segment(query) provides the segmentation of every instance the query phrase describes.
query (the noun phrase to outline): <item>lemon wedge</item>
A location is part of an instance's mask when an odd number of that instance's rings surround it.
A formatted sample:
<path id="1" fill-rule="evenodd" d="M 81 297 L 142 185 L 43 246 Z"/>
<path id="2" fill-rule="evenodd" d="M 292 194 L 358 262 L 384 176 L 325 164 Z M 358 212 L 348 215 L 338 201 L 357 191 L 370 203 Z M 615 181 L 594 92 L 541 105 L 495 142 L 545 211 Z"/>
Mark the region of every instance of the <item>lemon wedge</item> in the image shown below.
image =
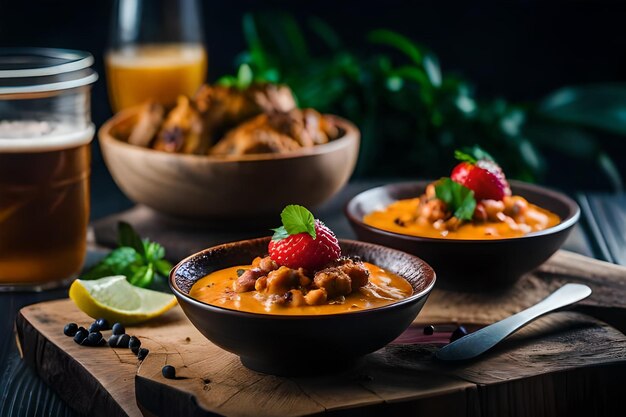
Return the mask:
<path id="1" fill-rule="evenodd" d="M 84 280 L 76 279 L 72 284 L 69 290 L 69 296 L 80 309 L 94 319 L 102 317 L 106 319 L 111 323 L 116 322 L 127 324 L 133 324 L 149 320 L 162 314 L 176 305 L 176 298 L 172 295 L 137 287 L 130 284 L 124 276 L 112 276 L 94 280 Z"/>

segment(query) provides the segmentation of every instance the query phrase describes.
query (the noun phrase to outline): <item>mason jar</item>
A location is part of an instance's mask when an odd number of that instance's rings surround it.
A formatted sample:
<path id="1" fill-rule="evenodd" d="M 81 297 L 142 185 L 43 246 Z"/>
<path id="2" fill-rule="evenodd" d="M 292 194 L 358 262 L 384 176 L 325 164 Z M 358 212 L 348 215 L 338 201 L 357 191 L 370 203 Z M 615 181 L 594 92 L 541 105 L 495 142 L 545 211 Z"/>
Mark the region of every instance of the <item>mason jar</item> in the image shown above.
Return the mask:
<path id="1" fill-rule="evenodd" d="M 86 237 L 89 215 L 90 143 L 94 135 L 94 126 L 91 121 L 90 108 L 91 84 L 97 80 L 97 75 L 91 68 L 93 57 L 85 52 L 60 49 L 34 48 L 0 48 L 0 290 L 23 289 L 37 290 L 62 285 L 76 276 L 82 268 L 86 252 Z"/>

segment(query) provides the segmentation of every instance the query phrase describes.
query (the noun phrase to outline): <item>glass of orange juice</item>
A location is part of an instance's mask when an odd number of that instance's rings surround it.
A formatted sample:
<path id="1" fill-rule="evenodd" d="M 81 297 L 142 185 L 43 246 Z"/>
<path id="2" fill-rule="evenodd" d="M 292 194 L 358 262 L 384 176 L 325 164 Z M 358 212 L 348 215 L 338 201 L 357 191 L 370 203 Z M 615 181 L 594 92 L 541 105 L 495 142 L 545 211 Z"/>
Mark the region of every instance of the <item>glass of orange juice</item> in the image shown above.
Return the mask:
<path id="1" fill-rule="evenodd" d="M 140 104 L 148 100 L 155 100 L 166 106 L 173 106 L 179 95 L 193 95 L 206 78 L 207 68 L 207 55 L 203 37 L 201 11 L 197 0 L 115 0 L 114 7 L 110 47 L 106 54 L 106 67 L 109 95 L 112 107 L 115 112 Z"/>

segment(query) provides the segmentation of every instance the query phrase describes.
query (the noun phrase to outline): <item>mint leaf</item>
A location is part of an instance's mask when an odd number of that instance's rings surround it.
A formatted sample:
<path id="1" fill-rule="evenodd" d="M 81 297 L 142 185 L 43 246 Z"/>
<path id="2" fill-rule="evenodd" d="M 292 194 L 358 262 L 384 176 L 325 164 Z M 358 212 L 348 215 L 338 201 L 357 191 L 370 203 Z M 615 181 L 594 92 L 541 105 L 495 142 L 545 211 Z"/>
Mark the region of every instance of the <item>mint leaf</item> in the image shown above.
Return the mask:
<path id="1" fill-rule="evenodd" d="M 144 244 L 140 237 L 132 227 L 131 225 L 125 222 L 118 222 L 118 246 L 123 247 L 130 247 L 136 250 L 140 255 L 145 256 L 145 251 Z"/>
<path id="2" fill-rule="evenodd" d="M 148 239 L 144 239 L 142 242 L 144 247 L 145 257 L 146 260 L 151 262 L 161 259 L 165 256 L 165 251 L 163 247 L 159 244 L 155 242 L 152 242 Z"/>
<path id="3" fill-rule="evenodd" d="M 445 202 L 449 210 L 452 211 L 454 216 L 462 220 L 471 220 L 476 206 L 476 201 L 474 197 L 474 192 L 470 189 L 446 177 L 439 179 L 435 187 L 435 193 L 437 198 Z"/>
<path id="4" fill-rule="evenodd" d="M 140 267 L 136 269 L 132 275 L 128 279 L 131 284 L 135 286 L 144 288 L 149 286 L 152 282 L 154 277 L 154 272 L 152 264 L 148 264 Z"/>
<path id="5" fill-rule="evenodd" d="M 157 274 L 166 277 L 168 277 L 170 272 L 173 267 L 173 265 L 168 261 L 164 259 L 158 259 L 160 260 L 156 260 L 153 264 L 155 268 Z"/>
<path id="6" fill-rule="evenodd" d="M 148 287 L 161 291 L 168 291 L 169 287 L 164 284 L 172 267 L 171 263 L 164 259 L 165 253 L 163 246 L 148 239 L 142 239 L 128 223 L 120 222 L 118 226 L 118 248 L 113 250 L 100 262 L 80 277 L 84 279 L 95 279 L 115 275 L 124 275 L 133 286 Z"/>
<path id="7" fill-rule="evenodd" d="M 271 240 L 276 241 L 281 240 L 289 236 L 289 234 L 283 225 L 281 227 L 273 229 L 270 230 L 274 231 L 274 233 Z"/>
<path id="8" fill-rule="evenodd" d="M 80 277 L 82 279 L 89 280 L 116 275 L 126 275 L 130 273 L 132 267 L 135 267 L 143 264 L 143 260 L 136 250 L 130 247 L 121 247 L 112 251 L 100 262 Z"/>
<path id="9" fill-rule="evenodd" d="M 471 147 L 465 147 L 461 150 L 455 150 L 454 155 L 457 160 L 468 162 L 475 165 L 478 160 L 487 160 L 495 162 L 492 156 L 477 145 L 475 145 Z"/>
<path id="10" fill-rule="evenodd" d="M 471 155 L 459 150 L 455 150 L 454 155 L 455 159 L 459 160 L 460 161 L 467 162 L 471 164 L 476 164 L 477 160 L 476 158 Z"/>
<path id="11" fill-rule="evenodd" d="M 316 239 L 315 222 L 314 216 L 309 210 L 302 206 L 298 205 L 287 205 L 281 213 L 282 226 L 272 230 L 275 232 L 271 240 L 280 240 L 292 235 L 302 233 L 307 233 L 314 239 Z"/>

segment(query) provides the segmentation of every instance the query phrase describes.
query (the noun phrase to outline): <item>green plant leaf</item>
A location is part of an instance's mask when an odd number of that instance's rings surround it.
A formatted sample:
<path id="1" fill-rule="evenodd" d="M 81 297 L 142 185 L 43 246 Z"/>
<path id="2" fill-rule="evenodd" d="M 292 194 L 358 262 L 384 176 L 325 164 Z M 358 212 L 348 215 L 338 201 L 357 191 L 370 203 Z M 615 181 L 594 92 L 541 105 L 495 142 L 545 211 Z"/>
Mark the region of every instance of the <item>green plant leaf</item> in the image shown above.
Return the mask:
<path id="1" fill-rule="evenodd" d="M 470 189 L 446 177 L 439 180 L 435 186 L 435 193 L 437 198 L 445 202 L 448 208 L 458 219 L 465 220 L 471 220 L 473 216 L 476 205 L 476 201 L 474 197 L 474 192 Z"/>
<path id="2" fill-rule="evenodd" d="M 430 86 L 430 82 L 426 73 L 421 69 L 416 67 L 410 66 L 402 66 L 395 69 L 391 72 L 393 76 L 399 77 L 406 80 L 414 81 L 422 87 Z"/>
<path id="3" fill-rule="evenodd" d="M 311 29 L 327 46 L 331 51 L 338 51 L 342 46 L 341 40 L 338 35 L 328 23 L 321 19 L 316 17 L 311 17 L 308 22 Z"/>
<path id="4" fill-rule="evenodd" d="M 615 190 L 623 190 L 623 181 L 619 170 L 610 156 L 606 152 L 602 151 L 597 154 L 596 159 L 599 165 L 602 169 L 607 175 L 614 186 Z"/>
<path id="5" fill-rule="evenodd" d="M 260 39 L 255 18 L 252 14 L 246 13 L 243 17 L 242 22 L 243 30 L 245 39 L 250 50 L 249 52 L 251 61 L 255 63 L 256 66 L 263 71 L 268 68 L 268 60 L 261 39 Z"/>
<path id="6" fill-rule="evenodd" d="M 408 38 L 394 31 L 383 29 L 378 29 L 369 33 L 368 38 L 373 43 L 386 45 L 397 49 L 405 54 L 415 63 L 422 66 L 423 55 L 424 55 L 420 47 L 413 42 Z"/>
<path id="7" fill-rule="evenodd" d="M 145 251 L 143 243 L 140 237 L 132 227 L 131 225 L 125 222 L 118 222 L 118 245 L 122 247 L 126 246 L 135 249 L 140 255 L 145 256 Z"/>
<path id="8" fill-rule="evenodd" d="M 244 63 L 239 67 L 237 75 L 237 86 L 240 90 L 244 90 L 248 88 L 253 83 L 254 77 L 252 70 L 249 65 Z"/>
<path id="9" fill-rule="evenodd" d="M 437 88 L 441 86 L 442 82 L 442 76 L 438 60 L 436 56 L 432 54 L 426 54 L 423 59 L 423 66 L 431 85 Z"/>
<path id="10" fill-rule="evenodd" d="M 227 87 L 233 87 L 237 85 L 237 81 L 238 81 L 236 77 L 231 75 L 226 75 L 221 77 L 215 82 L 219 85 Z"/>
<path id="11" fill-rule="evenodd" d="M 626 135 L 626 83 L 614 83 L 612 84 L 601 84 L 567 87 L 558 90 L 542 100 L 538 107 L 538 111 L 545 117 L 576 125 L 596 128 L 622 135 Z"/>

